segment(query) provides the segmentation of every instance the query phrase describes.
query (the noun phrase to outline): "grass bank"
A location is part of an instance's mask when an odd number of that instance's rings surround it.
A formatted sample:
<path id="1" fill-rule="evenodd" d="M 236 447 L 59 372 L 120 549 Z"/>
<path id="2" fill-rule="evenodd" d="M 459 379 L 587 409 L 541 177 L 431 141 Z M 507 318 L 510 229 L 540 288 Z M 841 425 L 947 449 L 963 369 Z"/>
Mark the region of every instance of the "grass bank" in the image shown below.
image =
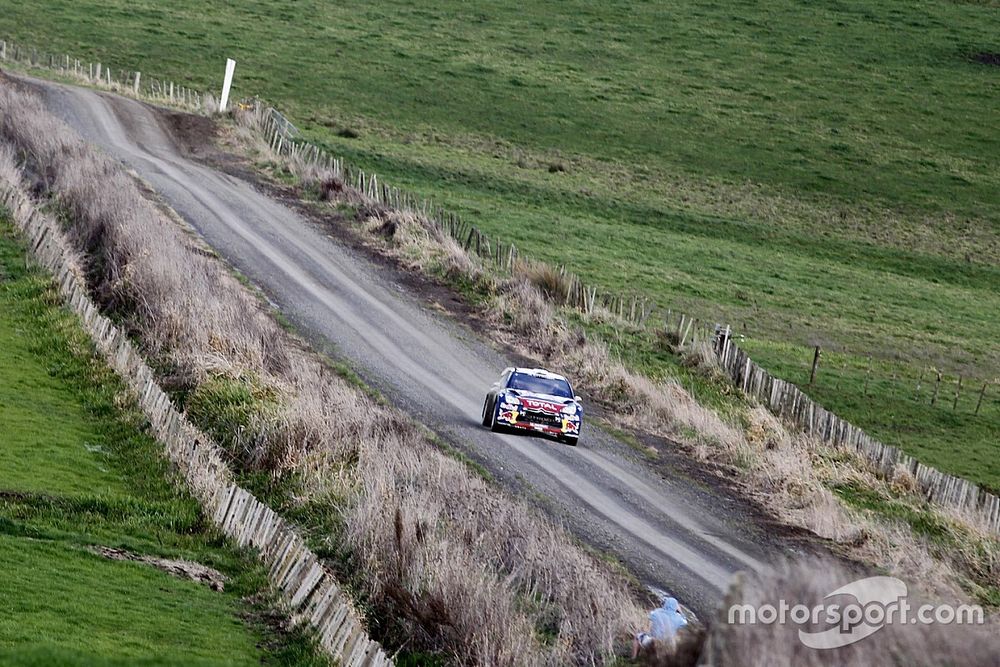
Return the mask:
<path id="1" fill-rule="evenodd" d="M 124 386 L 99 358 L 75 319 L 59 305 L 59 298 L 48 277 L 25 265 L 25 248 L 8 222 L 0 219 L 0 431 L 4 434 L 0 449 L 0 568 L 4 583 L 0 590 L 0 663 L 9 664 L 215 664 L 327 665 L 307 637 L 281 627 L 286 621 L 269 610 L 266 575 L 251 556 L 229 546 L 210 526 L 191 497 L 178 491 L 138 408 L 126 397 Z M 102 546 L 154 557 L 195 562 L 221 572 L 226 578 L 222 592 L 142 563 L 111 560 L 94 552 Z"/>

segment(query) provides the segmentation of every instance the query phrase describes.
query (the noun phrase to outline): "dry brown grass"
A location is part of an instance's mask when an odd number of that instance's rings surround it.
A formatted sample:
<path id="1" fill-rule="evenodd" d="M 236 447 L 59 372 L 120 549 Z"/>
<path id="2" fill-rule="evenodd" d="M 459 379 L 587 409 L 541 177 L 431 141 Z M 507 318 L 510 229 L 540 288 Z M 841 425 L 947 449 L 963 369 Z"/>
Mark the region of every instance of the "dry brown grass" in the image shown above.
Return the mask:
<path id="1" fill-rule="evenodd" d="M 801 434 L 789 432 L 770 412 L 759 406 L 747 407 L 742 423 L 730 423 L 697 402 L 676 380 L 653 381 L 630 370 L 611 357 L 606 346 L 568 328 L 559 310 L 568 287 L 562 274 L 551 266 L 522 260 L 512 277 L 495 273 L 477 257 L 469 255 L 419 214 L 381 211 L 373 215 L 363 208 L 361 217 L 381 251 L 393 255 L 412 269 L 435 272 L 447 256 L 447 270 L 475 283 L 492 296 L 485 310 L 499 339 L 573 377 L 589 396 L 616 407 L 611 416 L 621 425 L 637 427 L 686 442 L 695 458 L 728 467 L 734 480 L 783 521 L 804 528 L 833 541 L 855 557 L 909 579 L 921 581 L 929 592 L 964 598 L 960 585 L 971 574 L 980 581 L 990 581 L 997 571 L 995 538 L 980 531 L 968 517 L 950 517 L 952 533 L 976 546 L 955 552 L 922 538 L 901 522 L 848 509 L 830 489 L 848 478 L 907 503 L 930 516 L 941 517 L 941 512 L 923 505 L 911 478 L 901 472 L 886 481 L 859 457 L 831 450 Z M 703 343 L 680 350 L 684 363 L 710 376 L 720 376 L 714 353 Z M 385 233 L 384 218 L 402 216 L 390 235 Z M 613 321 L 613 315 L 599 310 L 591 316 L 602 321 Z M 665 345 L 674 349 L 678 341 L 664 340 Z"/>
<path id="2" fill-rule="evenodd" d="M 521 502 L 502 493 L 435 448 L 413 424 L 392 409 L 377 404 L 304 353 L 218 261 L 196 252 L 188 238 L 145 198 L 120 165 L 95 151 L 49 114 L 35 98 L 3 88 L 0 92 L 0 137 L 14 149 L 41 192 L 47 193 L 64 209 L 72 240 L 86 256 L 89 284 L 98 302 L 124 319 L 160 368 L 168 369 L 173 386 L 194 391 L 221 381 L 272 397 L 273 409 L 255 411 L 239 424 L 234 451 L 241 466 L 301 477 L 300 500 L 318 503 L 337 513 L 344 527 L 335 538 L 356 563 L 355 574 L 379 616 L 397 619 L 414 647 L 442 650 L 460 664 L 511 665 L 603 662 L 613 652 L 616 641 L 643 622 L 623 578 L 576 546 L 568 535 Z M 393 213 L 377 213 L 416 242 L 440 248 L 438 257 L 465 272 L 475 265 L 437 236 L 421 232 Z"/>
<path id="3" fill-rule="evenodd" d="M 540 290 L 548 301 L 561 305 L 567 301 L 570 291 L 570 283 L 564 272 L 551 265 L 541 262 L 521 261 L 515 272 Z"/>

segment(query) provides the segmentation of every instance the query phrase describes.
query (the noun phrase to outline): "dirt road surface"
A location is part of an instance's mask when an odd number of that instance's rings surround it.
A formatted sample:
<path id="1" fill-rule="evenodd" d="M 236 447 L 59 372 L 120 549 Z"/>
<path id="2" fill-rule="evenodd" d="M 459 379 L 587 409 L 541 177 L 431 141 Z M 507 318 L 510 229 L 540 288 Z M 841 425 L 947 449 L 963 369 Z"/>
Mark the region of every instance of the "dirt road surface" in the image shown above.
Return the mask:
<path id="1" fill-rule="evenodd" d="M 729 493 L 704 485 L 685 475 L 650 471 L 624 444 L 592 425 L 585 426 L 578 448 L 540 438 L 494 434 L 480 426 L 480 413 L 487 388 L 510 362 L 464 326 L 436 313 L 416 294 L 410 294 L 393 273 L 330 238 L 321 229 L 242 180 L 185 157 L 155 110 L 136 101 L 83 89 L 35 81 L 49 108 L 86 137 L 123 161 L 151 185 L 222 257 L 251 279 L 319 350 L 346 360 L 360 375 L 454 446 L 486 466 L 502 484 L 538 504 L 588 544 L 619 559 L 644 584 L 671 592 L 702 615 L 713 609 L 735 571 L 765 567 L 780 549 L 745 502 Z"/>

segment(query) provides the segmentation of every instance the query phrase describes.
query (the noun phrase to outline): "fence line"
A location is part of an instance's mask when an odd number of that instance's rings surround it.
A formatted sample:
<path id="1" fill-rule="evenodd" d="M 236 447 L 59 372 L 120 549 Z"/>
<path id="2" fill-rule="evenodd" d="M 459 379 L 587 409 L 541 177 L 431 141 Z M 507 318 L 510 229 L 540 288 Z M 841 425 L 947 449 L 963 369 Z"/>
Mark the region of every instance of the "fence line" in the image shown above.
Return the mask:
<path id="1" fill-rule="evenodd" d="M 49 69 L 71 79 L 133 97 L 141 97 L 191 111 L 203 113 L 210 113 L 218 110 L 217 97 L 211 92 L 199 91 L 169 81 L 143 75 L 139 71 L 119 69 L 100 63 L 85 63 L 66 54 L 57 55 L 22 45 L 10 40 L 0 40 L 0 61 L 15 62 L 32 67 Z"/>
<path id="2" fill-rule="evenodd" d="M 944 473 L 920 462 L 895 447 L 886 445 L 847 421 L 830 412 L 812 400 L 794 384 L 775 377 L 755 363 L 727 334 L 716 336 L 713 348 L 720 364 L 732 382 L 746 393 L 758 399 L 778 416 L 800 427 L 803 431 L 837 447 L 855 450 L 877 467 L 883 474 L 890 475 L 898 468 L 904 468 L 914 476 L 921 491 L 929 501 L 982 519 L 992 531 L 1000 533 L 1000 497 L 984 490 L 970 481 Z"/>
<path id="3" fill-rule="evenodd" d="M 735 385 L 765 403 L 774 413 L 828 443 L 856 449 L 887 474 L 899 466 L 911 471 L 928 500 L 937 504 L 981 516 L 994 531 L 1000 533 L 1000 498 L 965 480 L 924 465 L 893 447 L 885 445 L 811 400 L 793 384 L 772 376 L 749 358 L 728 335 L 718 336 L 718 325 L 668 310 L 664 317 L 663 327 L 682 348 L 693 343 L 709 342 L 719 361 Z M 489 262 L 500 271 L 511 273 L 520 256 L 516 246 L 491 237 L 475 226 L 431 201 L 389 185 L 376 175 L 354 167 L 320 147 L 303 139 L 285 115 L 256 99 L 253 111 L 263 117 L 264 138 L 274 152 L 330 172 L 346 184 L 352 186 L 378 205 L 422 215 L 439 231 L 452 237 L 466 250 Z M 564 292 L 553 296 L 559 301 L 585 314 L 591 314 L 599 307 L 638 327 L 644 326 L 654 312 L 654 304 L 644 297 L 600 291 L 560 265 L 558 271 L 563 278 Z M 143 87 L 156 101 L 184 104 L 171 94 L 164 93 L 166 84 L 154 79 Z M 80 63 L 65 56 L 65 68 L 57 58 L 61 71 L 67 71 L 72 61 L 78 77 L 84 70 Z M 11 58 L 11 43 L 0 40 L 0 59 Z M 104 85 L 104 79 L 94 77 L 95 66 L 89 64 L 87 82 Z M 200 103 L 194 110 L 214 112 L 218 107 Z M 14 46 L 24 62 L 26 49 Z M 213 99 L 210 93 L 200 93 L 200 100 Z M 36 56 L 30 56 L 34 66 L 46 66 L 35 62 Z"/>
<path id="4" fill-rule="evenodd" d="M 65 303 L 79 318 L 107 363 L 122 377 L 136 397 L 167 457 L 177 466 L 208 517 L 224 534 L 242 546 L 253 546 L 268 569 L 269 580 L 295 623 L 307 623 L 315 629 L 321 647 L 342 665 L 354 667 L 384 667 L 393 664 L 377 642 L 371 640 L 346 594 L 289 522 L 235 483 L 220 448 L 186 420 L 159 386 L 154 374 L 124 332 L 101 313 L 88 295 L 82 273 L 56 221 L 37 210 L 28 196 L 14 183 L 0 182 L 0 202 L 8 209 L 27 240 L 37 262 L 52 273 Z"/>

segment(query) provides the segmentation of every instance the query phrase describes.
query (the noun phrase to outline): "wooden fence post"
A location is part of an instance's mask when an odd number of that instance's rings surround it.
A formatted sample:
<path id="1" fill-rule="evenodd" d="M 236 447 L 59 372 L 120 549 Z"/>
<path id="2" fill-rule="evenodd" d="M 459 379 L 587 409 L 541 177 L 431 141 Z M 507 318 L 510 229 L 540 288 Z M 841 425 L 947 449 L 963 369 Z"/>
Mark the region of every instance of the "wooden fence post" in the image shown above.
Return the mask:
<path id="1" fill-rule="evenodd" d="M 956 390 L 954 397 L 953 404 L 953 411 L 957 409 L 957 404 L 959 399 L 962 386 L 963 379 L 961 375 L 959 375 Z"/>
<path id="2" fill-rule="evenodd" d="M 988 383 L 984 382 L 983 386 L 980 392 L 975 411 L 975 415 L 979 414 L 980 409 Z"/>
<path id="3" fill-rule="evenodd" d="M 872 368 L 872 356 L 868 354 L 868 365 L 864 385 L 864 390 L 863 395 L 867 397 L 868 396 L 869 386 Z"/>
<path id="4" fill-rule="evenodd" d="M 821 355 L 821 348 L 817 345 L 815 348 L 814 357 L 810 374 L 809 386 L 813 386 L 814 384 L 820 359 Z"/>
<path id="5" fill-rule="evenodd" d="M 936 370 L 936 378 L 934 390 L 931 401 L 931 406 L 935 405 L 938 396 L 942 375 L 940 370 Z"/>
<path id="6" fill-rule="evenodd" d="M 133 90 L 136 95 L 140 94 L 139 93 L 140 86 L 141 72 L 135 71 L 135 77 L 133 83 Z"/>
<path id="7" fill-rule="evenodd" d="M 687 321 L 687 327 L 684 332 L 682 338 L 681 338 L 679 347 L 683 348 L 686 341 L 688 335 L 691 331 L 694 322 L 694 318 Z"/>
<path id="8" fill-rule="evenodd" d="M 914 400 L 919 402 L 920 393 L 921 391 L 921 387 L 924 377 L 926 370 L 922 370 L 917 383 L 915 393 Z"/>

